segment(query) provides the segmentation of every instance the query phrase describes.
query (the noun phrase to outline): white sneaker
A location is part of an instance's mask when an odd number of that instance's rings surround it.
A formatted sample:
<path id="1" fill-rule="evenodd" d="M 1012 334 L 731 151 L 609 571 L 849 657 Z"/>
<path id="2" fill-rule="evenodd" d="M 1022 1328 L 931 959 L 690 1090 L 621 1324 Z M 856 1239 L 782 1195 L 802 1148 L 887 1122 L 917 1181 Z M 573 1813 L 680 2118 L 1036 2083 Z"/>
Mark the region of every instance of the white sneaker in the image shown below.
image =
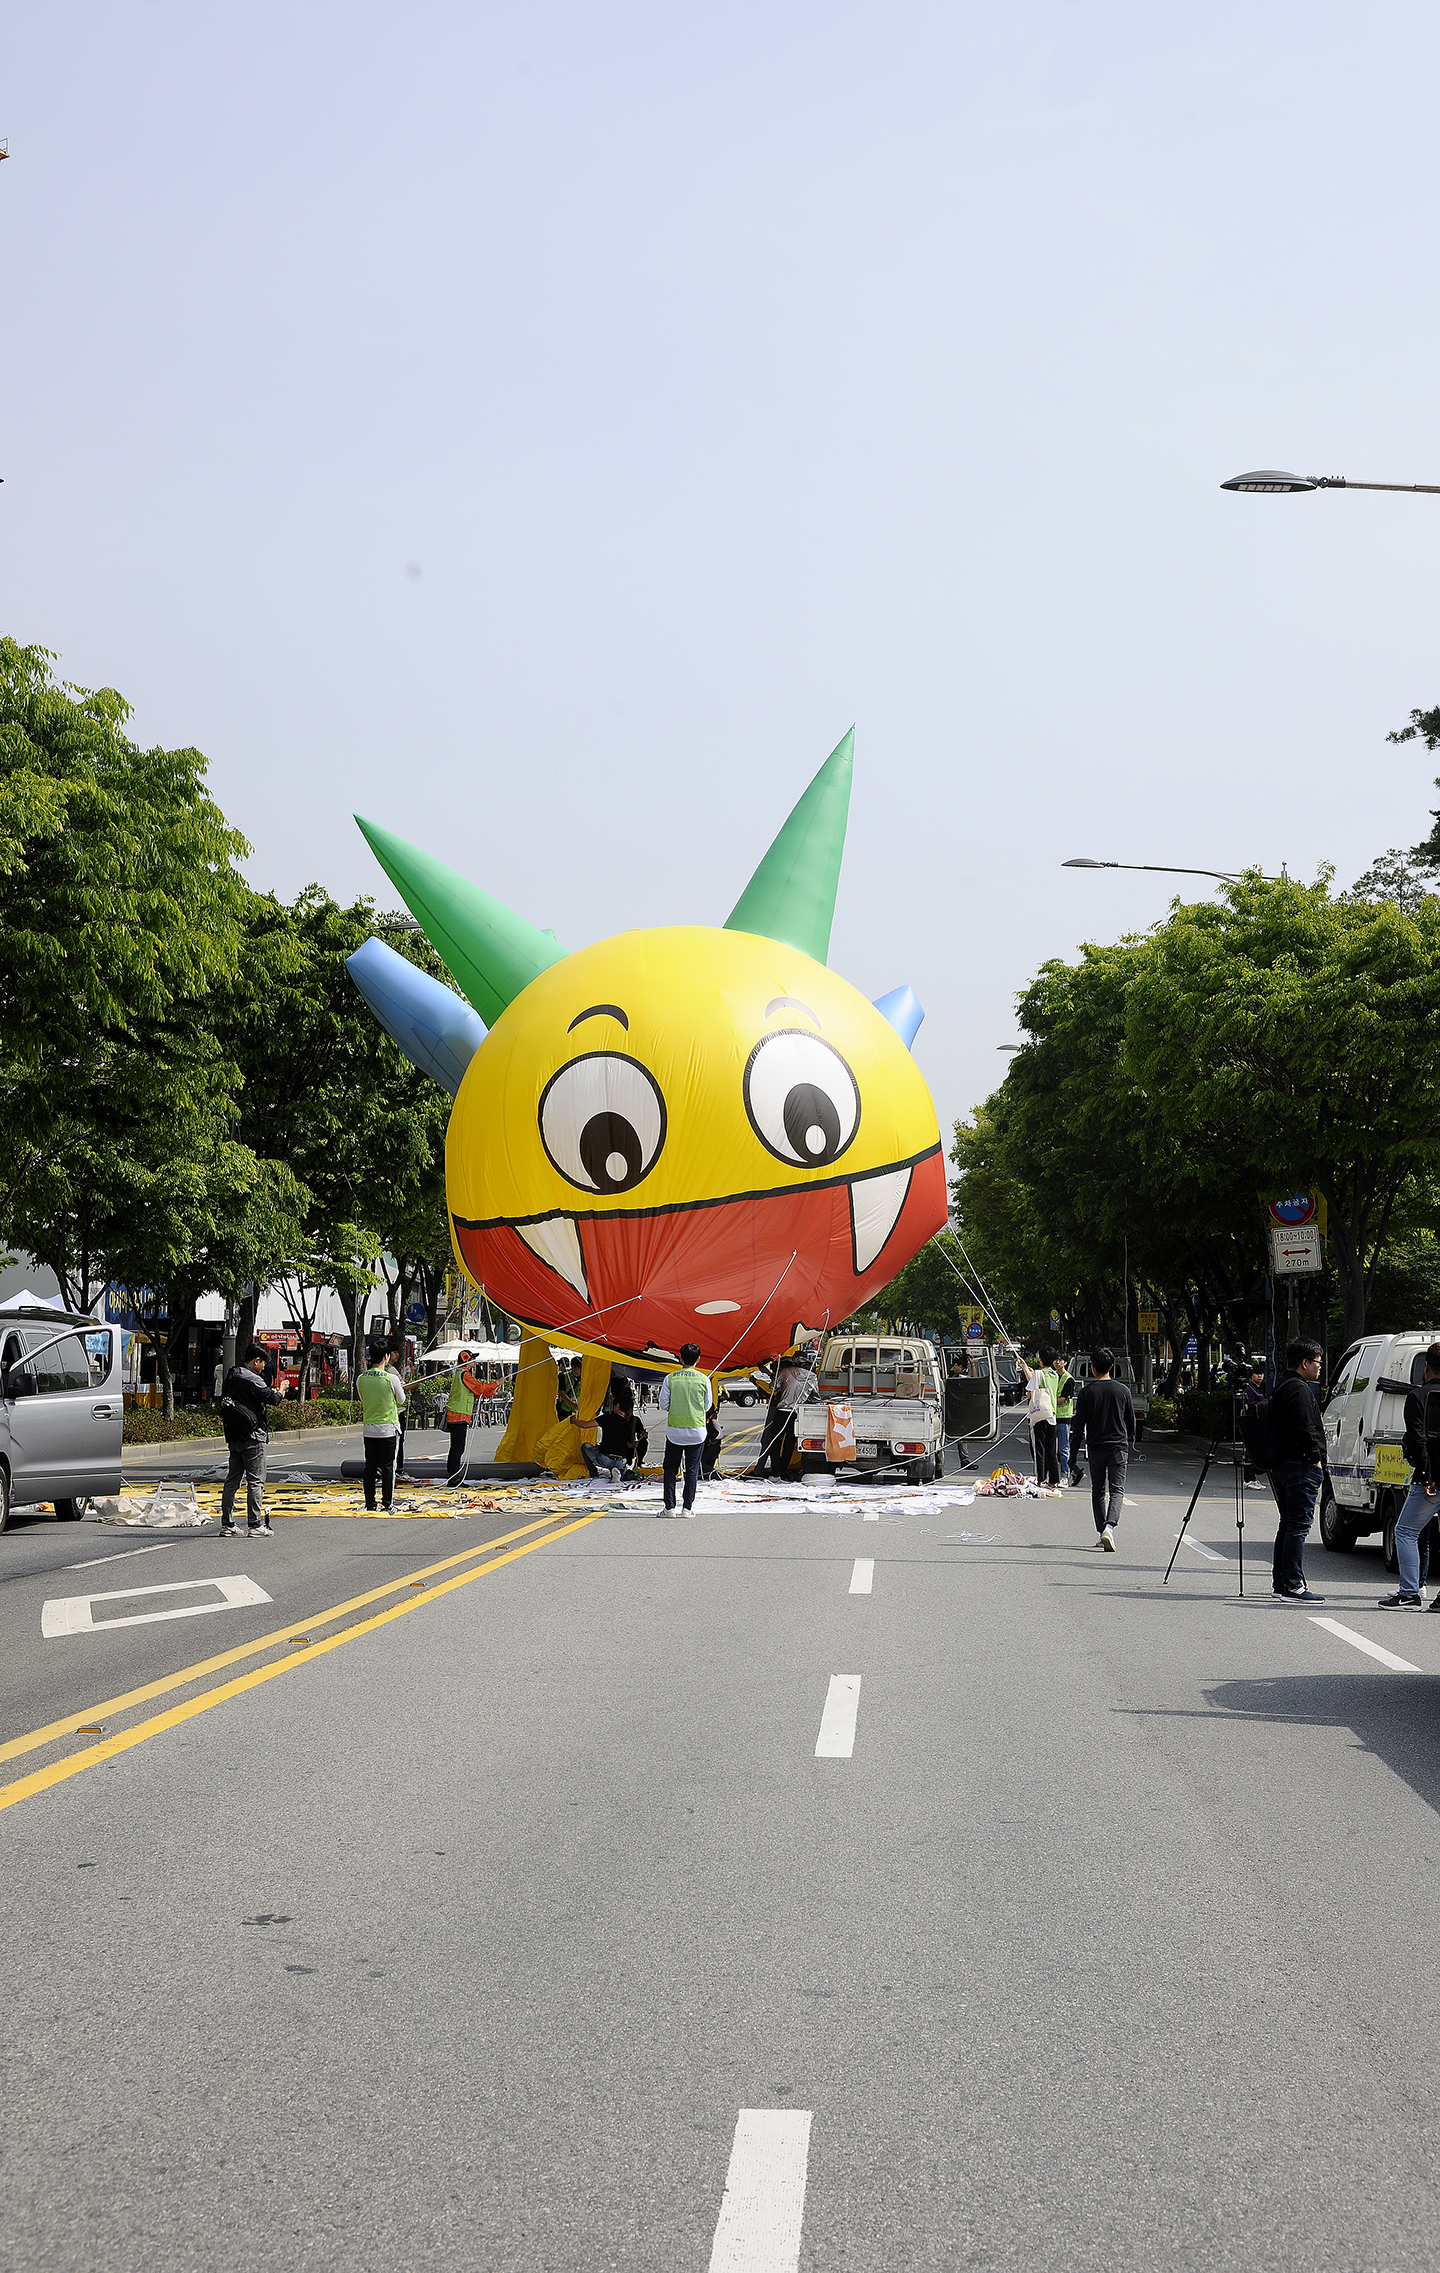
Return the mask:
<path id="1" fill-rule="evenodd" d="M 1110 1552 L 1115 1552 L 1116 1546 L 1112 1528 L 1108 1525 L 1102 1530 L 1100 1543 L 1103 1551 Z"/>

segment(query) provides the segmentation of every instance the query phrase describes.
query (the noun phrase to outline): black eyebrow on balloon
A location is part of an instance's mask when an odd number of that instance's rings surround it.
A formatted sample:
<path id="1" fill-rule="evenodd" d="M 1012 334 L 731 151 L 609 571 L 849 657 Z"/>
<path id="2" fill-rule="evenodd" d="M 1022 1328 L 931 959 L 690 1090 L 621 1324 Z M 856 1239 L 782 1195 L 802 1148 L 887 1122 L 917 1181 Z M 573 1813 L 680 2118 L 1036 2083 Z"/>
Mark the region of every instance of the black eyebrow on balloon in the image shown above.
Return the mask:
<path id="1" fill-rule="evenodd" d="M 629 1020 L 623 1009 L 613 1004 L 600 1004 L 591 1007 L 581 1013 L 571 1023 L 566 1032 L 571 1032 L 587 1019 L 597 1016 L 609 1016 L 617 1020 L 628 1034 Z"/>

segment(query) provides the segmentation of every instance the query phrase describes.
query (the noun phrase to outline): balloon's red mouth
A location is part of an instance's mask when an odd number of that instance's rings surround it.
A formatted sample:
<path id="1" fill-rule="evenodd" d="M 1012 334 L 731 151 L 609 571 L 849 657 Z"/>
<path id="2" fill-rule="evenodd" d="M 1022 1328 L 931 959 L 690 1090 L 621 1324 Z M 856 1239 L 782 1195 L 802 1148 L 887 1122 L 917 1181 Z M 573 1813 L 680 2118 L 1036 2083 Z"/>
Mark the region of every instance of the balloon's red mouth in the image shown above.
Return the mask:
<path id="1" fill-rule="evenodd" d="M 922 1156 L 876 1174 L 654 1212 L 554 1213 L 522 1223 L 453 1221 L 457 1248 L 472 1278 L 511 1316 L 542 1331 L 608 1346 L 620 1355 L 675 1354 L 685 1340 L 701 1344 L 702 1364 L 747 1366 L 787 1345 L 797 1325 L 819 1328 L 839 1324 L 899 1271 L 928 1236 L 944 1226 L 948 1212 L 943 1156 L 938 1145 Z"/>

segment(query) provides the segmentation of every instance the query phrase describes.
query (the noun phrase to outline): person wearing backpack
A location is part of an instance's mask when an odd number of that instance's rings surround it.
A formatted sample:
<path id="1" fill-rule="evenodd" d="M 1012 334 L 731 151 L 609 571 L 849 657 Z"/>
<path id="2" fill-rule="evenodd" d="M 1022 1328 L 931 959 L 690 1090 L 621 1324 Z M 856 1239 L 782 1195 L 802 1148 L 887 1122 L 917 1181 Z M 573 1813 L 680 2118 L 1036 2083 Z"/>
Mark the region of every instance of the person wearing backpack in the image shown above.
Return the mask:
<path id="1" fill-rule="evenodd" d="M 1273 1592 L 1284 1600 L 1321 1601 L 1308 1589 L 1303 1568 L 1303 1548 L 1313 1520 L 1324 1471 L 1325 1437 L 1313 1385 L 1320 1378 L 1321 1350 L 1315 1341 L 1299 1337 L 1286 1346 L 1286 1371 L 1269 1401 L 1269 1424 L 1275 1455 L 1271 1476 L 1280 1513 L 1273 1554 Z"/>
<path id="2" fill-rule="evenodd" d="M 1399 1575 L 1398 1591 L 1380 1600 L 1381 1609 L 1424 1609 L 1424 1571 L 1418 1538 L 1436 1515 L 1440 1481 L 1432 1472 L 1426 1426 L 1426 1390 L 1440 1383 L 1440 1343 L 1433 1343 L 1426 1352 L 1422 1384 L 1410 1390 L 1404 1404 L 1402 1452 L 1413 1473 L 1410 1487 L 1395 1523 L 1394 1536 Z M 1438 1591 L 1431 1610 L 1440 1599 Z"/>
<path id="3" fill-rule="evenodd" d="M 1032 1370 L 1019 1360 L 1020 1369 L 1026 1385 L 1026 1401 L 1032 1436 L 1037 1485 L 1058 1487 L 1060 1482 L 1057 1449 L 1057 1409 L 1061 1393 L 1060 1375 L 1055 1369 L 1056 1351 L 1044 1345 L 1040 1350 L 1040 1366 Z"/>

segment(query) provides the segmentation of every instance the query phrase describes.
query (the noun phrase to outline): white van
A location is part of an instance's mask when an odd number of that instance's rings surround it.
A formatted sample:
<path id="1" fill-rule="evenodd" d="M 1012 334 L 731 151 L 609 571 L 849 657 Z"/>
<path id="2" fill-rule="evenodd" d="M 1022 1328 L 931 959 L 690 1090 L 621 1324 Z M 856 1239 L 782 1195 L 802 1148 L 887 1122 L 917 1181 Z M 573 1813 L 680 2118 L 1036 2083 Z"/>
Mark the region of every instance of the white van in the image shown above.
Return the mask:
<path id="1" fill-rule="evenodd" d="M 1394 1525 L 1408 1485 L 1376 1482 L 1376 1447 L 1400 1444 L 1403 1433 L 1403 1407 L 1408 1390 L 1423 1377 L 1425 1351 L 1440 1335 L 1436 1328 L 1419 1327 L 1394 1334 L 1370 1336 L 1348 1348 L 1337 1363 L 1324 1407 L 1328 1478 L 1322 1490 L 1319 1524 L 1323 1544 L 1332 1552 L 1350 1552 L 1359 1537 L 1382 1532 L 1386 1569 L 1395 1570 Z"/>
<path id="2" fill-rule="evenodd" d="M 119 1330 L 90 1318 L 34 1303 L 0 1304 L 0 1532 L 9 1527 L 12 1509 L 49 1501 L 60 1520 L 79 1520 L 90 1500 L 116 1494 L 121 1486 L 123 1419 Z"/>

